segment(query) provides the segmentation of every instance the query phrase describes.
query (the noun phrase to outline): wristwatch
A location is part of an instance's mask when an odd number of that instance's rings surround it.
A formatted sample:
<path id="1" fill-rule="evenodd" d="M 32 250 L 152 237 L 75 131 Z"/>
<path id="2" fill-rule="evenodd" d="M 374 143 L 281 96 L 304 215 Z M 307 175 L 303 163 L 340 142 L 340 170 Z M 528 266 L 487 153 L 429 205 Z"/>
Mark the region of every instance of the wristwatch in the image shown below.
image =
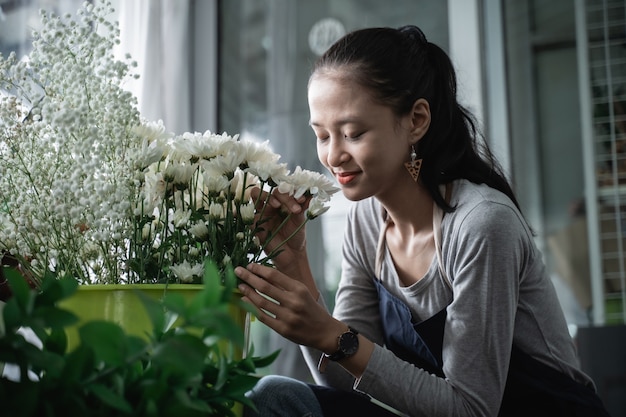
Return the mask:
<path id="1" fill-rule="evenodd" d="M 358 335 L 358 331 L 348 325 L 348 331 L 341 334 L 338 338 L 338 350 L 332 354 L 324 354 L 324 356 L 333 361 L 338 361 L 349 357 L 353 355 L 358 351 L 359 345 Z"/>

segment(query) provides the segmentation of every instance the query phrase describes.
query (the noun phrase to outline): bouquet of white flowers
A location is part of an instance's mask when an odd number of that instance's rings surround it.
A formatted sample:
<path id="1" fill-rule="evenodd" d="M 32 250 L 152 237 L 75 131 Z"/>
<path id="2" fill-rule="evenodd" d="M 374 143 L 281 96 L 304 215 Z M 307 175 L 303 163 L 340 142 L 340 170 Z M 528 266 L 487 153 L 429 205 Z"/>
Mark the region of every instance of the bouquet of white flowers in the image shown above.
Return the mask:
<path id="1" fill-rule="evenodd" d="M 42 12 L 42 29 L 34 34 L 33 49 L 27 59 L 17 60 L 14 54 L 0 58 L 0 253 L 16 257 L 36 279 L 49 270 L 59 276 L 73 276 L 83 283 L 201 282 L 204 260 L 210 259 L 222 267 L 244 265 L 250 262 L 270 263 L 285 242 L 273 242 L 274 250 L 266 254 L 257 237 L 262 232 L 270 242 L 279 230 L 264 230 L 264 202 L 251 197 L 250 191 L 256 186 L 269 193 L 276 190 L 297 196 L 311 196 L 311 201 L 302 225 L 323 213 L 332 194 L 337 191 L 328 178 L 318 173 L 297 168 L 291 173 L 266 143 L 243 141 L 234 136 L 205 133 L 169 134 L 161 123 L 142 120 L 137 109 L 137 100 L 124 87 L 124 81 L 133 76 L 130 57 L 124 62 L 114 59 L 113 48 L 119 38 L 119 28 L 105 18 L 111 6 L 85 4 L 75 16 L 55 16 Z"/>

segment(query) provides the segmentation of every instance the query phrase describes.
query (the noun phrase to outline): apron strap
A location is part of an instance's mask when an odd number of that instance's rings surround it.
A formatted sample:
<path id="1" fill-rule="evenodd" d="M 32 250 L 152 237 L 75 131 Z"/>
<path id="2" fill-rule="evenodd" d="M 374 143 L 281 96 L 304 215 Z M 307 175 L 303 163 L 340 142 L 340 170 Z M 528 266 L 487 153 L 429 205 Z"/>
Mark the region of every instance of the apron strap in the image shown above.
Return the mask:
<path id="1" fill-rule="evenodd" d="M 445 212 L 433 200 L 433 231 L 439 270 L 442 277 L 447 286 L 452 290 L 452 283 L 444 268 L 442 252 L 441 233 L 441 226 Z M 445 201 L 449 203 L 451 192 L 451 184 L 446 185 L 441 185 L 440 189 L 442 192 L 445 186 Z"/>

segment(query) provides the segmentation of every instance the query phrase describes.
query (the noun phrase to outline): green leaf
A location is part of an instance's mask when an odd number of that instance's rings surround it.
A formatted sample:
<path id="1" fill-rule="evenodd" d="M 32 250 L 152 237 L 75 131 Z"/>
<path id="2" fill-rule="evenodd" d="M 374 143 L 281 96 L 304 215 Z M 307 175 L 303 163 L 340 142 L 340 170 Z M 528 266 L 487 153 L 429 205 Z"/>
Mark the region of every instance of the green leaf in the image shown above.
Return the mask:
<path id="1" fill-rule="evenodd" d="M 209 307 L 217 305 L 221 299 L 221 295 L 224 288 L 222 284 L 222 276 L 216 264 L 212 260 L 208 259 L 205 262 L 205 267 L 203 281 L 203 289 L 199 295 L 204 302 L 202 305 L 205 307 Z"/>
<path id="2" fill-rule="evenodd" d="M 172 337 L 167 339 L 155 346 L 152 359 L 155 364 L 169 368 L 177 373 L 188 375 L 194 375 L 200 372 L 202 368 L 209 349 L 198 337 L 188 334 L 177 334 Z"/>
<path id="3" fill-rule="evenodd" d="M 39 371 L 50 372 L 50 376 L 58 375 L 61 373 L 65 365 L 64 358 L 60 355 L 52 352 L 39 350 L 38 348 L 34 347 L 27 354 L 28 361 L 35 373 L 39 374 Z"/>
<path id="4" fill-rule="evenodd" d="M 233 295 L 237 284 L 237 278 L 232 267 L 227 267 L 224 273 L 223 290 L 223 296 L 222 301 L 229 302 L 233 299 Z"/>
<path id="5" fill-rule="evenodd" d="M 92 384 L 86 389 L 90 392 L 105 404 L 115 409 L 131 415 L 133 414 L 133 408 L 124 397 L 116 393 L 108 387 L 104 385 L 100 384 Z"/>
<path id="6" fill-rule="evenodd" d="M 110 322 L 98 320 L 94 320 L 86 323 L 79 328 L 79 332 L 81 343 L 90 347 L 93 351 L 97 361 L 102 361 L 110 365 L 122 365 L 125 360 L 125 355 L 127 351 L 126 340 L 126 336 L 122 328 L 117 324 Z"/>
<path id="7" fill-rule="evenodd" d="M 44 344 L 44 348 L 58 354 L 62 354 L 66 352 L 68 344 L 67 341 L 67 336 L 66 332 L 62 329 L 52 329 L 49 334 L 49 337 L 45 340 Z"/>
<path id="8" fill-rule="evenodd" d="M 38 305 L 52 305 L 62 300 L 67 298 L 72 294 L 76 292 L 78 287 L 78 281 L 72 278 L 64 278 L 58 279 L 47 276 L 42 281 L 40 287 L 41 290 L 39 295 L 36 300 Z"/>
<path id="9" fill-rule="evenodd" d="M 172 311 L 181 315 L 184 315 L 186 311 L 186 305 L 187 303 L 185 298 L 182 293 L 176 292 L 167 292 L 166 290 L 163 300 L 163 304 L 167 310 Z"/>
<path id="10" fill-rule="evenodd" d="M 62 378 L 60 379 L 68 383 L 71 381 L 76 381 L 77 383 L 85 377 L 93 374 L 95 369 L 95 365 L 94 352 L 89 346 L 79 345 L 76 349 L 72 350 L 66 357 L 66 365 L 63 371 Z"/>
<path id="11" fill-rule="evenodd" d="M 24 315 L 18 304 L 18 300 L 12 297 L 5 305 L 3 309 L 2 314 L 4 322 L 4 332 L 9 333 L 14 333 L 24 323 L 25 319 Z"/>
<path id="12" fill-rule="evenodd" d="M 228 368 L 225 356 L 219 356 L 219 360 L 218 373 L 217 380 L 215 384 L 215 389 L 220 390 L 228 381 Z"/>
<path id="13" fill-rule="evenodd" d="M 165 322 L 165 315 L 164 308 L 161 302 L 156 300 L 153 298 L 140 291 L 136 291 L 136 294 L 141 301 L 146 312 L 152 324 L 154 330 L 159 332 L 163 331 Z"/>
<path id="14" fill-rule="evenodd" d="M 33 318 L 41 320 L 45 327 L 59 329 L 77 323 L 79 319 L 75 314 L 67 310 L 52 306 L 45 305 L 38 308 L 33 312 Z"/>
<path id="15" fill-rule="evenodd" d="M 252 389 L 260 378 L 260 376 L 248 375 L 241 374 L 243 375 L 234 375 L 230 376 L 228 383 L 224 386 L 223 394 L 234 400 L 239 401 L 243 398 L 245 398 L 245 393 Z"/>
<path id="16" fill-rule="evenodd" d="M 17 270 L 10 268 L 4 268 L 4 274 L 8 282 L 12 292 L 12 299 L 16 300 L 17 305 L 22 312 L 29 314 L 32 310 L 34 303 L 35 293 L 29 286 L 25 279 Z"/>
<path id="17" fill-rule="evenodd" d="M 269 355 L 261 357 L 253 357 L 252 359 L 256 368 L 261 368 L 266 367 L 273 363 L 279 355 L 281 351 L 280 350 L 276 350 L 276 351 Z"/>

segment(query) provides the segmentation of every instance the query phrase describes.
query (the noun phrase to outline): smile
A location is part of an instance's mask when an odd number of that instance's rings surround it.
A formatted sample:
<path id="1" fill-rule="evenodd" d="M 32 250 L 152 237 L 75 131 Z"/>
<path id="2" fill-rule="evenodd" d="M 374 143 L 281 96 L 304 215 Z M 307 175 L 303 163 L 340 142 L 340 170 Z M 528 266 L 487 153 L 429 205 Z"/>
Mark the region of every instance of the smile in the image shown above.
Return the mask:
<path id="1" fill-rule="evenodd" d="M 335 174 L 338 182 L 342 185 L 345 185 L 349 183 L 354 180 L 355 177 L 356 179 L 357 173 L 352 172 L 354 173 L 337 173 Z"/>

